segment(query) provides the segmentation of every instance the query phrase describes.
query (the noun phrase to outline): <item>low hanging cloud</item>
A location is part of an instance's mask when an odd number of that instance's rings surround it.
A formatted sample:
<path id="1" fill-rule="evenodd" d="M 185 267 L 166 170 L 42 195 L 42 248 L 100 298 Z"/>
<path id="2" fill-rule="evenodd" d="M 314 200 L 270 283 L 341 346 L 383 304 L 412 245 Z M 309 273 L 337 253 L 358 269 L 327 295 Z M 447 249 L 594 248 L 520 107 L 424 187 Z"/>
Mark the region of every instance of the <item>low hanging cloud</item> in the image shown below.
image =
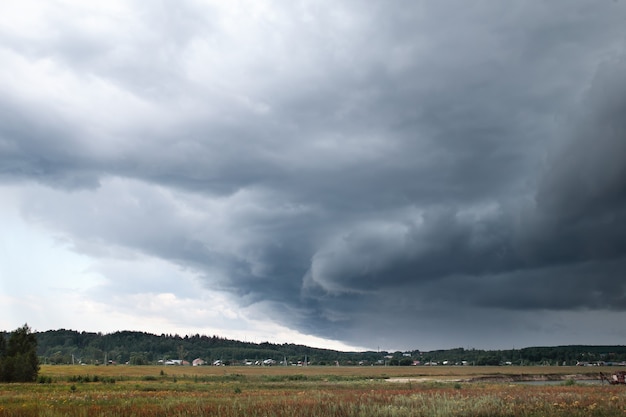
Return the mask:
<path id="1" fill-rule="evenodd" d="M 520 326 L 539 312 L 625 311 L 626 287 L 619 281 L 626 254 L 626 90 L 622 2 L 480 3 L 469 9 L 454 1 L 431 4 L 378 2 L 320 6 L 307 3 L 245 2 L 240 6 L 189 1 L 178 4 L 176 14 L 157 5 L 111 3 L 108 7 L 50 4 L 17 27 L 5 18 L 0 26 L 0 110 L 0 182 L 21 188 L 22 214 L 31 222 L 42 224 L 67 241 L 75 251 L 102 260 L 149 256 L 192 270 L 205 290 L 229 293 L 235 304 L 282 324 L 319 336 L 372 346 L 368 326 L 408 346 L 429 335 L 446 345 L 470 336 L 473 326 L 459 327 L 458 316 L 475 317 L 476 334 L 485 329 L 479 318 L 501 332 L 509 322 Z M 425 332 L 407 336 L 404 325 L 384 326 L 386 322 L 418 324 Z M 458 336 L 448 336 L 435 321 L 455 328 Z M 114 281 L 124 274 L 101 268 Z M 11 13 L 22 17 L 18 4 Z"/>

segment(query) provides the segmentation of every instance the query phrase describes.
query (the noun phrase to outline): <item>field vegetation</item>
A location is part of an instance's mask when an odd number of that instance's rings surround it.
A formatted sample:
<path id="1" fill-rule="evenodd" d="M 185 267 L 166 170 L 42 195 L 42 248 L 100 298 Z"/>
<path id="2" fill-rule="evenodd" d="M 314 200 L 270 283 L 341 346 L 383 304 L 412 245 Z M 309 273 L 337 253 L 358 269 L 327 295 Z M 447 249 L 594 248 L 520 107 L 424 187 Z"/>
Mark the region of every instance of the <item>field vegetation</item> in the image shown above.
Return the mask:
<path id="1" fill-rule="evenodd" d="M 626 387 L 583 383 L 577 379 L 598 377 L 600 371 L 610 374 L 611 368 L 551 367 L 280 367 L 100 366 L 49 366 L 42 366 L 37 383 L 0 384 L 0 416 L 286 416 L 362 416 L 607 416 L 626 415 Z M 555 385 L 536 386 L 513 383 L 516 379 L 545 379 L 562 380 Z"/>

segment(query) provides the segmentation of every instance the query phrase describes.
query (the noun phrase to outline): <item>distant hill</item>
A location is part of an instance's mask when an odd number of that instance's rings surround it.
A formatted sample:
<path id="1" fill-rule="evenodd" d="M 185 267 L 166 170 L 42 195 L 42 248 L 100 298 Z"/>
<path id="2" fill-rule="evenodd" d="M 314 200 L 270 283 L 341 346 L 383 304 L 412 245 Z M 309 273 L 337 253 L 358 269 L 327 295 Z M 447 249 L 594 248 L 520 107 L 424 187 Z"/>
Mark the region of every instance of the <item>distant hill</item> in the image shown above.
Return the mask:
<path id="1" fill-rule="evenodd" d="M 616 365 L 626 361 L 626 346 L 589 346 L 583 345 L 527 348 L 506 350 L 485 350 L 460 348 L 425 352 L 417 350 L 402 352 L 371 351 L 359 352 L 345 352 L 294 344 L 254 343 L 232 340 L 217 336 L 193 335 L 182 336 L 169 334 L 158 335 L 133 331 L 123 331 L 107 334 L 60 329 L 36 333 L 38 344 L 37 353 L 42 363 L 55 364 L 81 363 L 94 364 L 113 363 L 139 365 L 160 363 L 170 360 L 182 360 L 190 362 L 199 357 L 209 364 L 219 360 L 225 364 L 235 365 L 255 363 L 270 359 L 278 365 L 286 360 L 288 364 L 297 364 L 306 361 L 312 365 L 411 365 L 415 364 L 460 365 L 535 365 L 539 364 L 558 365 L 595 364 L 599 362 Z M 7 337 L 7 332 L 0 332 L 0 336 Z"/>
<path id="2" fill-rule="evenodd" d="M 199 357 L 209 363 L 219 360 L 226 364 L 237 364 L 271 359 L 278 363 L 286 359 L 290 362 L 297 363 L 305 360 L 319 364 L 350 363 L 357 355 L 360 360 L 376 362 L 381 355 L 376 352 L 350 353 L 304 346 L 295 344 L 251 343 L 228 339 L 218 336 L 192 335 L 183 336 L 168 334 L 156 335 L 142 332 L 122 331 L 109 334 L 82 332 L 62 329 L 37 333 L 38 345 L 38 354 L 44 363 L 70 363 L 79 361 L 91 364 L 112 361 L 117 363 L 142 364 L 153 364 L 174 359 L 180 359 L 190 362 Z"/>

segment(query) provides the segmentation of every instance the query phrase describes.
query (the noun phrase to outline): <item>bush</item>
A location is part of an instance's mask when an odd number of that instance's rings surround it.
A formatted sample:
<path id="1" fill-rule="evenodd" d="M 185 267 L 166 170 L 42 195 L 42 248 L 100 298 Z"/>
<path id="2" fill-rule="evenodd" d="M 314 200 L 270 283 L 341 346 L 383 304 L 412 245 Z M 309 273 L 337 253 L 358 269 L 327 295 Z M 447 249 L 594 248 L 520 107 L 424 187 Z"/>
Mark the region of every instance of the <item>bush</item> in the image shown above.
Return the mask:
<path id="1" fill-rule="evenodd" d="M 38 383 L 43 384 L 48 384 L 52 383 L 52 377 L 48 376 L 44 376 L 40 375 L 38 378 Z"/>

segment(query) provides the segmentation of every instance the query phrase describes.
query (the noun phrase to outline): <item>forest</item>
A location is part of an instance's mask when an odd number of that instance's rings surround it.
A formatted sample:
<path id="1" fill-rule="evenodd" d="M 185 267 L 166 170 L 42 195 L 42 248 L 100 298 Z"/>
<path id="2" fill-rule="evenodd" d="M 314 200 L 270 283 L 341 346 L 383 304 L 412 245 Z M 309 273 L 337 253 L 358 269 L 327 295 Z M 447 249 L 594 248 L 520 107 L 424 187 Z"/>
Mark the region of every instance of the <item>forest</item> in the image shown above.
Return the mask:
<path id="1" fill-rule="evenodd" d="M 103 365 L 113 364 L 150 365 L 175 360 L 191 363 L 197 357 L 209 364 L 219 361 L 225 365 L 243 365 L 271 359 L 273 364 L 344 365 L 366 366 L 453 365 L 479 366 L 486 365 L 597 365 L 623 365 L 626 361 L 626 346 L 589 346 L 583 345 L 544 347 L 530 347 L 506 350 L 488 350 L 460 348 L 430 351 L 415 350 L 390 352 L 384 351 L 346 352 L 294 344 L 255 343 L 233 340 L 217 336 L 164 334 L 158 335 L 134 331 L 120 331 L 107 334 L 61 329 L 34 333 L 37 339 L 37 355 L 41 364 L 81 364 Z M 0 336 L 7 340 L 10 333 L 0 331 Z"/>

